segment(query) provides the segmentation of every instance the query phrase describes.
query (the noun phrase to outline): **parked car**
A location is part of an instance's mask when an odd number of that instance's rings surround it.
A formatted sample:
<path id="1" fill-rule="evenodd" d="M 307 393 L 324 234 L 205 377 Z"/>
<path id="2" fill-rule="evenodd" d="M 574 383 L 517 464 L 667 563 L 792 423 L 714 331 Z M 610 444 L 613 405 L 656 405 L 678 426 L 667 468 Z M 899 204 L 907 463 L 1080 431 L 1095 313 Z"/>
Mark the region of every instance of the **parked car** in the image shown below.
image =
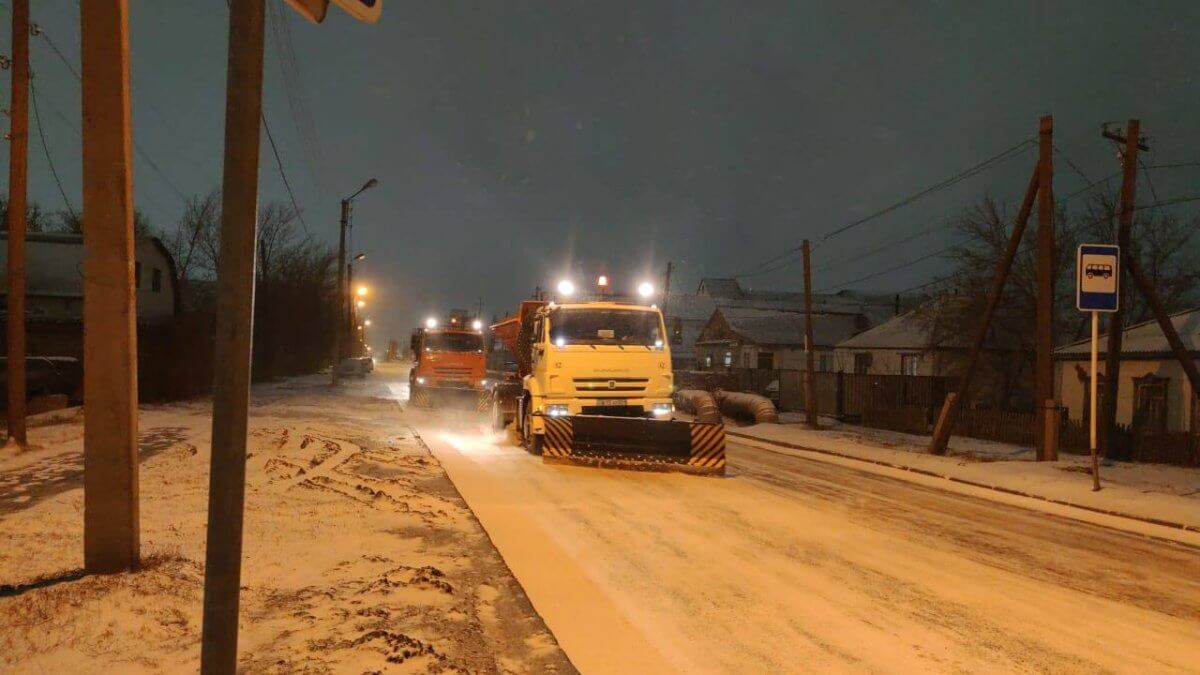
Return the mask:
<path id="1" fill-rule="evenodd" d="M 344 375 L 349 375 L 364 376 L 374 370 L 374 362 L 372 357 L 348 357 L 343 359 L 339 365 L 339 372 Z"/>

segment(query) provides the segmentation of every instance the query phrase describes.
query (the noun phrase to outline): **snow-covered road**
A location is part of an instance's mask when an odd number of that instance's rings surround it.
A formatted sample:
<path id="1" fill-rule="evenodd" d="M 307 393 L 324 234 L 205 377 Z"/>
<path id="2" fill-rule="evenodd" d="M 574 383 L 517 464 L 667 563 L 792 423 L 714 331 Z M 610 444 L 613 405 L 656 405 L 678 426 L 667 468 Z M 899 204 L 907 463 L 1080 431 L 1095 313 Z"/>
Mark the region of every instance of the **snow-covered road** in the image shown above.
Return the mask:
<path id="1" fill-rule="evenodd" d="M 724 479 L 546 465 L 490 431 L 472 414 L 407 410 L 403 415 L 438 457 L 571 659 L 582 672 L 1006 671 L 1192 671 L 1200 646 L 1200 551 L 864 470 L 734 444 L 729 448 L 730 476 Z"/>

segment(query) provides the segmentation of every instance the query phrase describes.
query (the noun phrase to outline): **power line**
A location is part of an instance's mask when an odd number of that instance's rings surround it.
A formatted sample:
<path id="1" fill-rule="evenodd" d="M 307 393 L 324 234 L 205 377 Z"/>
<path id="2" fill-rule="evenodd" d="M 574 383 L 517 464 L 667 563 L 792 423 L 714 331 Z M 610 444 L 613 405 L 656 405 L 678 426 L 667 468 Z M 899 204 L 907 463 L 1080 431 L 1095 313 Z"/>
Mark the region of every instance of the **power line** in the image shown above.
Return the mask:
<path id="1" fill-rule="evenodd" d="M 311 233 L 303 217 L 302 212 L 296 201 L 292 188 L 283 167 L 281 157 L 270 129 L 264 111 L 260 111 L 260 117 L 276 162 L 281 177 L 284 184 L 294 210 L 304 229 L 307 236 L 312 237 Z"/>
<path id="2" fill-rule="evenodd" d="M 978 174 L 990 167 L 1020 154 L 1036 143 L 1031 139 L 1024 139 L 1018 143 L 920 191 L 906 197 L 886 207 L 829 232 L 816 241 L 819 244 L 913 203 L 927 196 L 942 191 Z M 795 254 L 802 249 L 797 246 L 756 265 L 745 272 L 733 276 L 736 278 L 759 275 L 767 272 L 764 268 Z M 789 263 L 771 268 L 770 272 L 796 263 L 794 259 Z"/>
<path id="3" fill-rule="evenodd" d="M 31 76 L 29 83 L 32 106 L 42 148 L 52 175 L 68 211 L 73 219 L 77 220 L 78 216 L 66 193 L 49 150 L 48 145 L 40 115 L 38 104 L 37 92 L 34 80 Z"/>
<path id="4" fill-rule="evenodd" d="M 966 243 L 965 241 L 960 241 L 917 258 L 880 271 L 859 277 L 855 279 L 819 289 L 818 293 L 826 292 L 878 277 L 893 272 L 898 271 L 948 252 Z M 1200 195 L 1192 195 L 1157 201 L 1137 206 L 1132 210 L 1137 211 L 1200 201 Z M 1072 234 L 1085 227 L 1098 224 L 1109 218 L 1105 216 L 1092 221 L 1078 224 L 1063 231 L 1068 234 Z"/>

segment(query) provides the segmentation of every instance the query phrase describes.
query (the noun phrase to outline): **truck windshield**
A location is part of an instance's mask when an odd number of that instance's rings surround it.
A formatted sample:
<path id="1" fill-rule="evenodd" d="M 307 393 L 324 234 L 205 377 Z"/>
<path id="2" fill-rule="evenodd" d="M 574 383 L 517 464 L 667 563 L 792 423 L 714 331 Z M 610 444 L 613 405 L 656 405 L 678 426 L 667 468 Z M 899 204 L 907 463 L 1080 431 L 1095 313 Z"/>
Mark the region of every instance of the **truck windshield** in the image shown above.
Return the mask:
<path id="1" fill-rule="evenodd" d="M 425 336 L 424 343 L 424 350 L 428 352 L 481 352 L 483 348 L 483 340 L 481 335 L 465 333 L 430 333 Z"/>
<path id="2" fill-rule="evenodd" d="M 555 345 L 561 346 L 575 344 L 600 345 L 627 345 L 653 347 L 661 347 L 663 343 L 658 313 L 649 311 L 602 309 L 571 309 L 559 308 L 549 313 L 549 329 L 551 339 Z"/>

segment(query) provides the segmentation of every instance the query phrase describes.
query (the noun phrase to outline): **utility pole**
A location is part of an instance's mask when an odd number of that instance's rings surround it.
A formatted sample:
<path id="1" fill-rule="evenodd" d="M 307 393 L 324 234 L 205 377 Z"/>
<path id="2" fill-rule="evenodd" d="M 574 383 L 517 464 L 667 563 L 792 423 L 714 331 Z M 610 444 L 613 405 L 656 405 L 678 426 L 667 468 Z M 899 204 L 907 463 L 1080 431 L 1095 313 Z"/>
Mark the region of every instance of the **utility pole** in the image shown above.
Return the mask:
<path id="1" fill-rule="evenodd" d="M 29 0 L 14 0 L 12 7 L 12 47 L 10 123 L 10 156 L 7 225 L 8 232 L 7 251 L 7 420 L 8 442 L 22 446 L 26 445 L 26 276 L 25 271 L 28 150 L 29 40 Z"/>
<path id="2" fill-rule="evenodd" d="M 673 265 L 672 261 L 668 261 L 666 269 L 662 306 L 661 310 L 664 317 L 666 319 L 668 308 Z"/>
<path id="3" fill-rule="evenodd" d="M 136 569 L 139 564 L 139 500 L 138 469 L 136 308 L 134 282 L 135 248 L 133 225 L 132 156 L 128 10 L 127 0 L 97 0 L 80 3 L 82 86 L 82 160 L 84 244 L 84 435 L 84 562 L 89 573 L 108 573 Z"/>
<path id="4" fill-rule="evenodd" d="M 1004 286 L 1016 255 L 1040 188 L 1040 176 L 1041 164 L 1040 160 L 1031 177 L 1003 256 L 997 265 L 984 314 L 977 328 L 967 362 L 961 375 L 957 391 L 948 395 L 945 400 L 934 429 L 929 448 L 930 454 L 945 455 L 956 418 L 958 408 L 967 401 L 971 383 L 990 330 L 991 322 L 1002 295 Z"/>
<path id="5" fill-rule="evenodd" d="M 804 374 L 805 408 L 806 425 L 813 429 L 818 428 L 819 422 L 815 389 L 815 363 L 813 337 L 812 296 L 812 290 L 809 240 L 805 239 L 802 244 L 805 304 L 805 346 L 806 368 Z"/>
<path id="6" fill-rule="evenodd" d="M 339 367 L 342 351 L 342 334 L 345 328 L 346 319 L 345 309 L 346 295 L 345 280 L 346 258 L 346 233 L 348 225 L 350 203 L 350 199 L 342 199 L 341 204 L 341 211 L 339 235 L 338 262 L 337 301 L 335 316 L 335 331 L 333 345 L 331 376 L 331 384 L 336 387 L 339 383 Z"/>
<path id="7" fill-rule="evenodd" d="M 1035 388 L 1037 455 L 1038 461 L 1057 461 L 1057 443 L 1046 437 L 1048 406 L 1053 406 L 1054 388 L 1052 354 L 1054 346 L 1054 278 L 1055 236 L 1053 186 L 1053 117 L 1047 114 L 1040 119 L 1039 134 L 1038 202 L 1037 277 L 1038 289 L 1036 311 L 1036 369 Z"/>
<path id="8" fill-rule="evenodd" d="M 222 217 L 218 286 L 211 460 L 200 672 L 207 674 L 233 674 L 236 670 L 244 508 L 246 452 L 252 347 L 260 134 L 262 102 L 265 0 L 230 0 Z"/>
<path id="9" fill-rule="evenodd" d="M 1140 121 L 1132 118 L 1127 124 L 1125 137 L 1106 129 L 1102 131 L 1103 137 L 1123 145 L 1121 154 L 1123 175 L 1119 211 L 1117 242 L 1128 269 L 1134 254 L 1130 247 L 1133 216 L 1136 198 L 1137 156 L 1139 149 L 1149 149 L 1139 142 Z M 1104 424 L 1100 447 L 1107 454 L 1114 451 L 1117 435 L 1116 411 L 1119 389 L 1124 318 L 1122 302 L 1115 312 L 1111 313 L 1108 321 L 1103 408 L 1099 418 Z M 1118 294 L 1123 298 L 1126 292 L 1124 275 L 1118 275 Z"/>
<path id="10" fill-rule="evenodd" d="M 353 281 L 353 261 L 348 261 L 346 266 L 347 290 L 346 333 L 349 337 L 344 356 L 353 357 L 358 355 L 357 313 L 356 308 L 358 300 L 354 290 Z"/>

